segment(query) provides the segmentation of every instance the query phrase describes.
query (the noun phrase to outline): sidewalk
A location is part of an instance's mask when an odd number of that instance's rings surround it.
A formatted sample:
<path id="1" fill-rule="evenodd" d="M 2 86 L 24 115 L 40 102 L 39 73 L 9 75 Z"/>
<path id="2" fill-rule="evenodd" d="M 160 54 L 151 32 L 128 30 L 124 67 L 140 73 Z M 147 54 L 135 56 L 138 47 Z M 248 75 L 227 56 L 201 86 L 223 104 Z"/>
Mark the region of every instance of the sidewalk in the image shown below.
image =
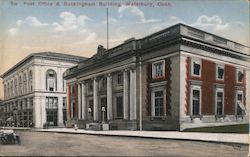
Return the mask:
<path id="1" fill-rule="evenodd" d="M 127 131 L 123 130 L 115 131 L 97 131 L 85 130 L 81 129 L 75 130 L 72 128 L 53 128 L 51 129 L 32 129 L 32 131 L 47 132 L 65 133 L 76 134 L 100 135 L 114 136 L 135 137 L 152 138 L 167 139 L 182 140 L 203 141 L 208 142 L 229 143 L 245 144 L 249 144 L 250 135 L 246 134 L 234 134 L 228 133 L 230 134 L 220 133 L 200 133 L 188 132 L 168 131 Z"/>

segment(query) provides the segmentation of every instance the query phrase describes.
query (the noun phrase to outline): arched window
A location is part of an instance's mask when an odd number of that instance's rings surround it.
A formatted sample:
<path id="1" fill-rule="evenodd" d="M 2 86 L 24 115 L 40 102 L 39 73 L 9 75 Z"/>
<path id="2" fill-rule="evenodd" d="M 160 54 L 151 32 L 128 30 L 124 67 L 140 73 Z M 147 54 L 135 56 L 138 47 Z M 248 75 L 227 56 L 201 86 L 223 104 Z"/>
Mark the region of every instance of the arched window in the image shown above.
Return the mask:
<path id="1" fill-rule="evenodd" d="M 29 73 L 29 89 L 31 93 L 32 91 L 32 70 L 30 70 Z"/>
<path id="2" fill-rule="evenodd" d="M 56 91 L 57 89 L 57 78 L 56 73 L 55 71 L 50 69 L 51 70 L 47 70 L 46 75 L 46 90 L 51 91 Z"/>
<path id="3" fill-rule="evenodd" d="M 22 76 L 19 76 L 19 81 L 18 79 L 19 83 L 19 95 L 22 95 Z"/>

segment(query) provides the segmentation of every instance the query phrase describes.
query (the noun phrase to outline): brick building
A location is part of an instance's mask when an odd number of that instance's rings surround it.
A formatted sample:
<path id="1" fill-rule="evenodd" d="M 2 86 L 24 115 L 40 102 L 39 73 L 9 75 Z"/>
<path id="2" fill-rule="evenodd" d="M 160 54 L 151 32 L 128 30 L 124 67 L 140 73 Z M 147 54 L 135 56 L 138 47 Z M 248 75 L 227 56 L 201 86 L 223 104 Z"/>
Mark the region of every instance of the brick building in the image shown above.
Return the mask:
<path id="1" fill-rule="evenodd" d="M 140 39 L 132 38 L 117 46 L 108 50 L 98 45 L 97 53 L 92 57 L 79 63 L 78 65 L 67 70 L 63 77 L 67 80 L 68 110 L 68 126 L 76 123 L 81 127 L 91 129 L 91 127 L 98 129 L 102 126 L 109 126 L 109 129 L 125 129 L 134 130 L 138 129 L 149 130 L 181 130 L 192 127 L 226 125 L 248 123 L 248 105 L 250 104 L 249 65 L 250 58 L 249 53 L 249 48 L 238 43 L 198 29 L 182 24 L 178 24 Z"/>

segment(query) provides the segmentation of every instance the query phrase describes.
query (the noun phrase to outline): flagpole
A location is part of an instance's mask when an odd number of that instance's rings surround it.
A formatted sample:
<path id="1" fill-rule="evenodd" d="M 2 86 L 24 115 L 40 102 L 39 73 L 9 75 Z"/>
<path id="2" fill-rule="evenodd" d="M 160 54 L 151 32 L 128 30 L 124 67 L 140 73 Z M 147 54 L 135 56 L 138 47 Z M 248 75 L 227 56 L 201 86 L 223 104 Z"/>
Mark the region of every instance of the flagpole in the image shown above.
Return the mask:
<path id="1" fill-rule="evenodd" d="M 108 22 L 109 20 L 108 19 L 108 7 L 106 11 L 107 11 L 106 13 L 107 15 L 107 51 L 109 48 L 109 29 Z"/>

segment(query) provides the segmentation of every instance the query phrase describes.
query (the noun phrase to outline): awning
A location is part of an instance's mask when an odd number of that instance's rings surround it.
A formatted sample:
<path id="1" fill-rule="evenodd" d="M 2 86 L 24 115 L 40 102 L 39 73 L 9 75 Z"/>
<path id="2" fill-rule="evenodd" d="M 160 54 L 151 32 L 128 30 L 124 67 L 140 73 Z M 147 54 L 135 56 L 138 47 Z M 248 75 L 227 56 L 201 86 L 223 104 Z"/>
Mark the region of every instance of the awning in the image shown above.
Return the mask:
<path id="1" fill-rule="evenodd" d="M 238 101 L 238 104 L 242 110 L 246 110 L 246 109 L 242 102 L 240 101 Z"/>
<path id="2" fill-rule="evenodd" d="M 9 117 L 6 121 L 9 122 L 14 121 L 13 117 Z"/>

